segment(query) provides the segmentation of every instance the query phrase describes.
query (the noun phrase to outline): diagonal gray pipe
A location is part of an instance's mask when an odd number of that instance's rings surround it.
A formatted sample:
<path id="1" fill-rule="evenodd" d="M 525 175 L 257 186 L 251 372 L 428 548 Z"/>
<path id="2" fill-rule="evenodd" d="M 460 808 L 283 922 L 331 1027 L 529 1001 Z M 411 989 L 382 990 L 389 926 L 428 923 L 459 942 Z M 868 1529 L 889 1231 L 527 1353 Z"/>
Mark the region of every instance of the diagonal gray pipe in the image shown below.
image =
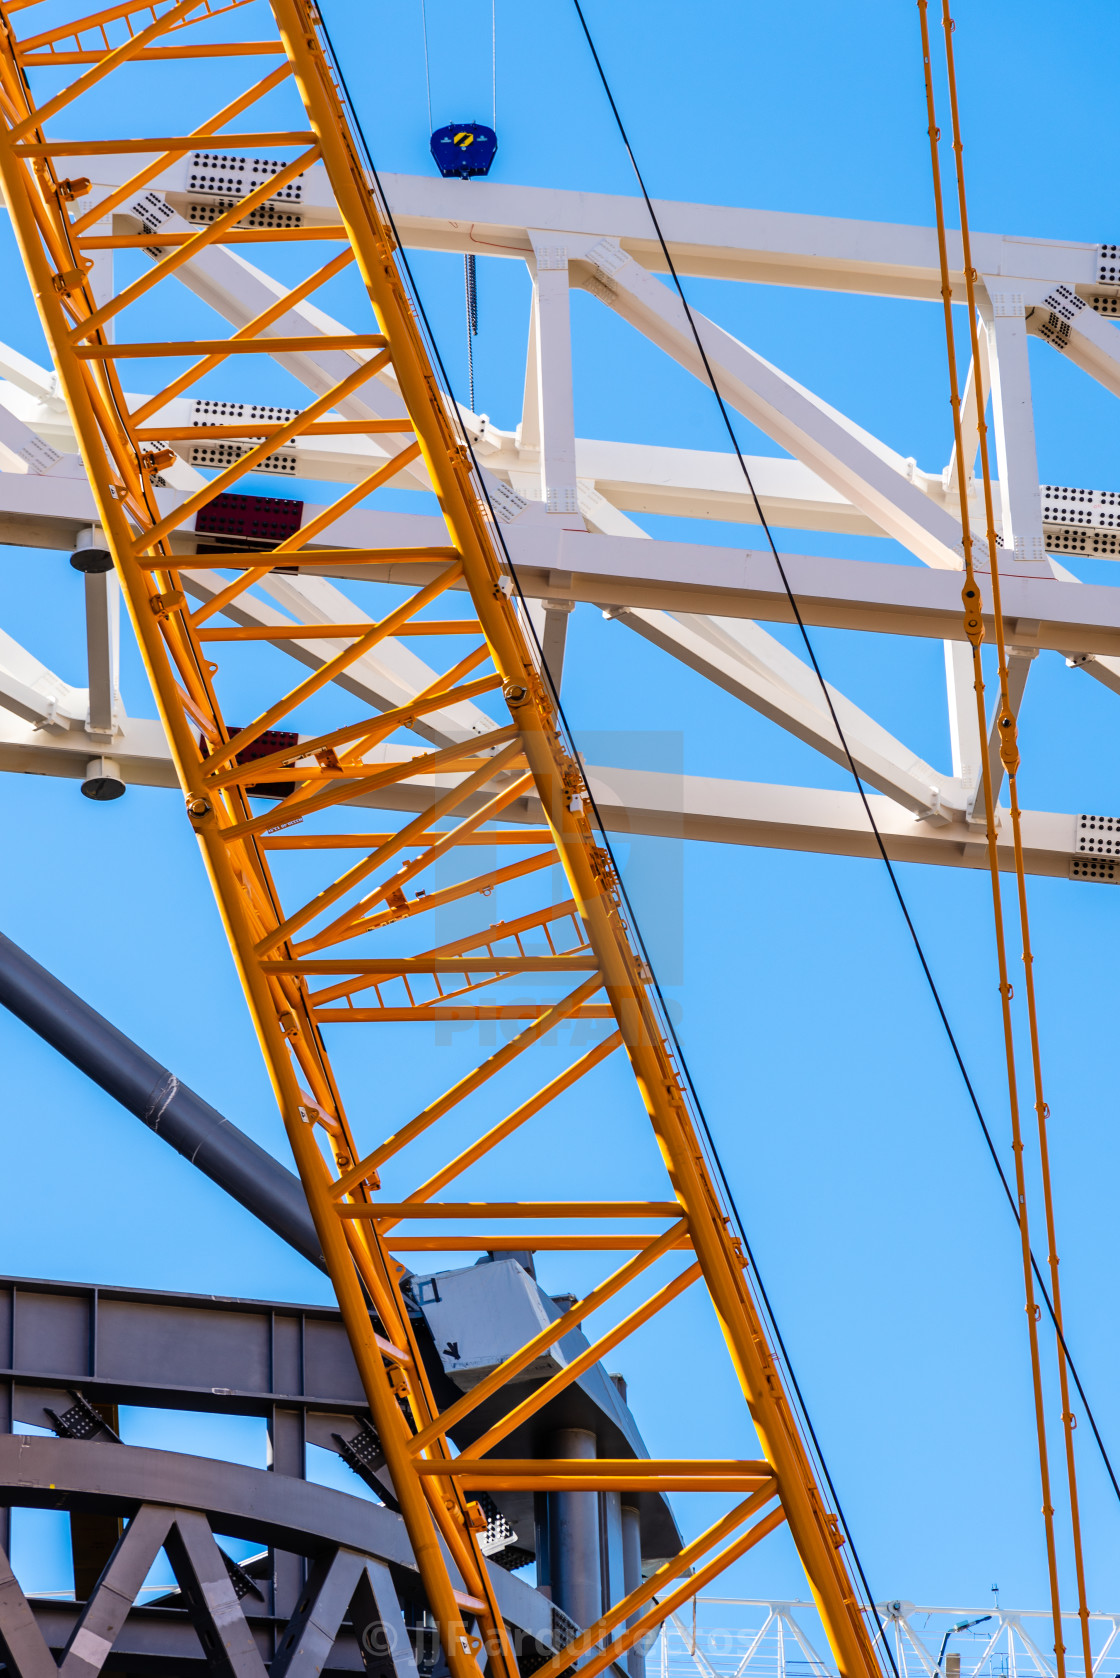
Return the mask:
<path id="1" fill-rule="evenodd" d="M 303 1189 L 297 1177 L 6 937 L 0 934 L 0 1003 L 303 1256 L 320 1269 L 326 1269 Z"/>

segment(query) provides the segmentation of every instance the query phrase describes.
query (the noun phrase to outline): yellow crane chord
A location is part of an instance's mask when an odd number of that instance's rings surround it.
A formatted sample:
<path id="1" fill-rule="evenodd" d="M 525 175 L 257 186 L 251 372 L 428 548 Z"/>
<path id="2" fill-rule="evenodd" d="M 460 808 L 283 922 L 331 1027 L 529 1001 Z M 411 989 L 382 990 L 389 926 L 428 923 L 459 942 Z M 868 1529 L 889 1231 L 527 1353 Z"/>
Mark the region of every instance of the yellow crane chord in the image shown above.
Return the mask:
<path id="1" fill-rule="evenodd" d="M 473 1486 L 687 1488 L 724 1493 L 728 1512 L 549 1663 L 557 1674 L 602 1643 L 582 1670 L 594 1675 L 782 1522 L 794 1538 L 842 1678 L 869 1678 L 879 1670 L 835 1516 L 819 1483 L 702 1138 L 577 758 L 570 748 L 487 503 L 402 280 L 388 217 L 350 127 L 314 6 L 306 0 L 129 0 L 37 30 L 33 0 L 0 0 L 0 163 L 3 191 L 115 566 L 314 1220 L 427 1597 L 455 1678 L 478 1678 L 480 1647 L 507 1678 L 519 1670 L 478 1539 L 485 1522 Z M 486 1455 L 537 1407 L 690 1287 L 707 1291 L 758 1437 L 762 1461 L 512 1461 Z M 439 1409 L 411 1325 L 395 1251 L 456 1249 L 559 1247 L 618 1254 L 580 1301 L 449 1406 Z M 438 1204 L 439 1193 L 537 1118 L 554 1123 L 553 1102 L 616 1054 L 630 1063 L 661 1194 L 635 1204 L 622 1181 L 608 1197 L 542 1202 L 539 1169 L 522 1202 Z M 366 476 L 269 547 L 201 542 L 195 521 L 282 446 L 364 420 L 376 463 Z M 160 429 L 160 411 L 216 368 L 268 366 L 267 355 L 310 357 L 324 376 L 312 403 L 246 430 L 208 481 L 168 486 L 182 429 Z M 319 587 L 341 565 L 392 566 L 392 601 L 375 621 L 349 600 L 314 619 L 315 666 L 292 681 L 293 622 L 272 637 L 244 632 L 252 590 L 296 573 Z M 404 472 L 425 475 L 446 520 L 446 545 L 424 548 L 349 547 L 338 521 Z M 431 1022 L 503 1024 L 500 1043 L 417 1112 L 402 1106 L 403 1028 Z M 271 245 L 287 245 L 285 276 L 306 246 L 328 248 L 301 281 L 245 281 L 250 303 L 223 337 L 185 335 L 194 316 L 174 283 L 224 263 L 251 277 Z M 245 148 L 285 157 L 196 226 L 159 184 L 190 152 Z M 513 1396 L 515 1377 L 572 1328 L 637 1282 L 643 1299 L 529 1399 Z M 435 661 L 410 695 L 379 706 L 339 684 L 381 652 L 414 635 Z M 355 331 L 326 332 L 305 302 L 352 265 L 372 307 Z M 266 213 L 303 175 L 322 168 L 338 217 L 320 226 Z M 566 1067 L 523 1094 L 541 1042 L 565 1022 L 576 1025 Z M 492 1423 L 467 1462 L 455 1460 L 450 1430 L 500 1394 Z M 222 62 L 264 70 L 215 114 L 212 91 Z M 367 808 L 390 790 L 413 813 L 400 830 L 370 832 Z M 132 109 L 159 108 L 179 133 L 113 137 Z M 134 389 L 150 363 L 164 388 L 129 405 L 118 361 Z M 412 1144 L 454 1135 L 425 1177 Z M 231 15 L 249 6 L 253 39 L 229 40 Z M 431 1233 L 432 1218 L 469 1220 L 467 1234 Z M 510 1234 L 517 1213 L 545 1224 L 541 1234 Z M 423 613 L 458 596 L 470 604 L 434 621 Z M 166 108 L 167 63 L 175 64 L 175 122 Z M 432 931 L 456 904 L 455 938 Z M 228 128 L 260 104 L 251 135 Z M 76 143 L 66 131 L 74 117 L 96 138 Z M 503 1093 L 510 1068 L 522 1076 L 522 1092 Z M 72 156 L 90 178 L 61 172 Z"/>

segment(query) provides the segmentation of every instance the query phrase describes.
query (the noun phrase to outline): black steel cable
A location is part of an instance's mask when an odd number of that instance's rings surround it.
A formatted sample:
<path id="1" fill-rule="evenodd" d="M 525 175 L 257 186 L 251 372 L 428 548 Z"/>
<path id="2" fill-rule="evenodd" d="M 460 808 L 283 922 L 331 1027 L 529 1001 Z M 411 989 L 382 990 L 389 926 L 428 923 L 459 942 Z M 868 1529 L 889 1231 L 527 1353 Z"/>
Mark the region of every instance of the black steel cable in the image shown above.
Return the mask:
<path id="1" fill-rule="evenodd" d="M 771 552 L 802 641 L 823 694 L 879 852 L 969 1098 L 1017 1226 L 1020 1222 L 1020 1213 L 962 1055 L 863 784 L 855 764 L 795 596 L 756 491 L 725 402 L 716 379 L 654 207 L 579 1 L 572 1 L 682 307 L 703 366 Z M 1120 1502 L 1120 1485 L 1058 1320 L 1033 1249 L 1030 1260 L 1059 1343 L 1066 1357 L 1114 1492 Z M 721 1163 L 718 1167 L 730 1201 L 735 1203 Z"/>
<path id="2" fill-rule="evenodd" d="M 776 564 L 790 608 L 825 698 L 874 836 L 971 1103 L 1014 1216 L 1019 1221 L 1017 1207 L 922 946 L 849 749 L 795 597 L 760 504 L 727 409 L 720 392 L 634 153 L 578 0 L 573 0 L 577 14 L 715 397 Z M 771 1329 L 822 1474 L 851 1547 L 853 1560 L 895 1678 L 899 1678 L 897 1664 L 827 1464 L 719 1153 L 630 902 L 616 866 L 616 875 L 633 934 L 647 963 L 667 1034 L 675 1053 Z M 427 344 L 445 390 L 451 391 L 450 381 L 341 63 L 320 7 L 320 26 L 356 135 L 398 248 L 396 253 L 407 278 Z M 492 514 L 492 527 L 524 609 L 524 619 L 541 655 L 540 667 L 551 691 L 562 726 L 570 741 L 571 733 L 559 695 L 543 656 L 499 518 L 495 514 L 469 432 L 461 429 L 481 493 Z M 1057 1318 L 1041 1271 L 1032 1251 L 1032 1266 L 1118 1501 L 1120 1486 Z M 613 861 L 613 847 L 589 784 L 586 789 L 597 825 Z"/>
<path id="3" fill-rule="evenodd" d="M 473 339 L 478 333 L 476 261 L 475 255 L 471 253 L 464 256 L 464 273 L 467 333 L 466 337 L 470 410 L 473 414 L 476 410 L 474 358 L 473 353 Z"/>
<path id="4" fill-rule="evenodd" d="M 719 1179 L 761 1301 L 772 1334 L 787 1372 L 800 1414 L 810 1439 L 820 1472 L 827 1486 L 840 1522 L 846 1534 L 870 1611 L 874 1618 L 880 1640 L 886 1652 L 894 1678 L 900 1678 L 898 1667 L 847 1522 L 799 1383 L 784 1340 L 774 1314 L 769 1295 L 762 1280 L 742 1218 L 705 1114 L 680 1043 L 670 1017 L 665 999 L 651 962 L 627 893 L 616 863 L 615 871 L 624 905 L 629 917 L 629 925 L 646 963 L 658 1002 L 666 1035 L 678 1060 L 681 1073 L 703 1133 L 711 1159 Z M 397 245 L 397 255 L 406 274 L 429 349 L 439 373 L 445 390 L 450 391 L 451 385 L 401 238 L 374 162 L 367 138 L 330 35 L 328 26 L 320 8 L 321 28 L 343 98 L 349 108 L 355 132 Z M 525 611 L 524 618 L 537 644 L 541 668 L 553 697 L 561 724 L 570 742 L 572 737 L 559 695 L 547 666 L 527 609 L 527 604 L 498 518 L 495 513 L 481 472 L 470 435 L 460 426 L 461 431 L 473 465 L 480 490 L 491 512 L 494 531 Z M 623 127 L 581 12 L 580 18 L 630 157 L 662 246 L 668 256 L 663 237 Z M 588 798 L 605 845 L 614 864 L 613 848 L 596 801 L 589 785 L 585 782 Z M 750 480 L 733 432 L 732 440 L 749 485 Z M 774 552 L 791 602 L 792 595 L 775 548 Z M 726 411 L 713 379 L 712 385 L 729 428 Z M 799 623 L 800 615 L 792 602 Z M 813 661 L 820 680 L 820 670 Z M 713 376 L 708 368 L 709 380 Z"/>

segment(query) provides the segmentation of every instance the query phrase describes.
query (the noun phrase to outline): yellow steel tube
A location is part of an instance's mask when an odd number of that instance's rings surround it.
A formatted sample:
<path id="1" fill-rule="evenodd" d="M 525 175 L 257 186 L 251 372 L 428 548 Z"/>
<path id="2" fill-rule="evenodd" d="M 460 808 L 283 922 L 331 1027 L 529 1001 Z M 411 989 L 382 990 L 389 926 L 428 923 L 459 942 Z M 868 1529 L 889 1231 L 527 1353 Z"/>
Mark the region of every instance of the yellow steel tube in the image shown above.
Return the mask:
<path id="1" fill-rule="evenodd" d="M 679 1207 L 676 1202 L 605 1201 L 443 1202 L 383 1202 L 377 1199 L 361 1206 L 349 1205 L 339 1208 L 346 1215 L 362 1215 L 376 1219 L 389 1218 L 398 1221 L 429 1218 L 471 1219 L 495 1217 L 505 1219 L 539 1217 L 550 1218 L 679 1217 Z"/>
<path id="2" fill-rule="evenodd" d="M 344 1183 L 368 1206 L 373 1154 L 353 1168 L 353 1152 L 313 1010 L 294 973 L 266 972 L 254 950 L 282 915 L 256 835 L 366 789 L 437 772 L 443 765 L 479 767 L 478 752 L 513 738 L 523 753 L 599 972 L 538 1023 L 547 1031 L 559 1016 L 599 1013 L 586 1000 L 602 984 L 642 1093 L 683 1220 L 659 1239 L 662 1253 L 691 1242 L 704 1274 L 765 1453 L 782 1487 L 783 1509 L 809 1576 L 843 1678 L 869 1678 L 876 1666 L 828 1515 L 705 1161 L 644 968 L 628 941 L 616 876 L 583 812 L 581 770 L 559 734 L 557 717 L 511 600 L 491 531 L 393 260 L 392 244 L 351 143 L 307 0 L 270 0 L 340 214 L 392 357 L 394 372 L 506 696 L 512 724 L 448 753 L 424 753 L 403 764 L 353 774 L 345 784 L 253 817 L 241 786 L 208 789 L 194 729 L 221 746 L 228 734 L 191 624 L 178 606 L 153 614 L 148 600 L 178 588 L 176 562 L 167 553 L 133 564 L 129 519 L 114 493 L 102 439 L 106 439 L 138 522 L 169 536 L 133 463 L 133 442 L 96 393 L 96 376 L 67 339 L 67 307 L 53 290 L 36 217 L 53 229 L 56 207 L 33 204 L 30 185 L 8 146 L 2 160 L 6 196 L 26 194 L 13 215 L 108 536 L 122 580 L 278 1098 L 394 1479 L 407 1489 L 406 1522 L 455 1678 L 471 1678 L 476 1669 L 461 1639 L 462 1619 L 437 1541 L 442 1532 L 500 1632 L 501 1620 L 460 1504 L 444 1508 L 441 1487 L 455 1484 L 441 1456 L 429 1495 L 414 1472 L 397 1397 L 369 1323 L 362 1282 L 408 1335 L 386 1249 L 426 1241 L 459 1246 L 461 1237 L 381 1237 L 370 1218 L 339 1220 L 334 1202 Z M 500 1251 L 517 1245 L 609 1247 L 639 1243 L 643 1266 L 659 1243 L 643 1233 L 505 1238 L 489 1231 L 479 1238 Z M 246 564 L 242 587 L 296 553 L 368 489 L 368 483 L 350 492 L 260 565 Z M 352 936 L 480 888 L 479 879 L 362 920 L 335 936 Z M 333 1185 L 306 1109 L 302 1079 L 322 1106 L 341 1178 Z M 415 1410 L 440 1451 L 449 1415 L 435 1416 L 414 1353 Z M 488 1017 L 495 1010 L 352 1010 L 355 1018 Z M 493 1057 L 453 1091 L 445 1112 L 499 1069 Z M 483 880 L 513 879 L 550 861 L 547 853 L 487 874 Z M 393 563 L 389 551 L 348 557 L 352 565 Z M 711 1487 L 713 1477 L 692 1463 L 683 1472 Z M 171 256 L 149 278 L 151 285 L 176 270 Z M 383 1146 L 394 1153 L 407 1139 L 401 1130 Z M 411 1127 L 434 1123 L 437 1101 Z M 512 1657 L 503 1643 L 500 1663 L 512 1678 Z M 523 1032 L 513 1054 L 536 1038 Z M 761 1526 L 738 1542 L 756 1542 Z M 93 316 L 77 334 L 96 329 Z"/>
<path id="3" fill-rule="evenodd" d="M 769 1486 L 763 1486 L 657 1569 L 650 1577 L 624 1597 L 537 1670 L 532 1678 L 556 1678 L 578 1659 L 593 1650 L 607 1633 L 626 1620 L 674 1579 L 691 1569 L 699 1557 L 725 1538 L 777 1493 L 776 1483 L 771 1480 Z"/>
<path id="4" fill-rule="evenodd" d="M 70 336 L 76 344 L 97 330 L 200 252 L 216 242 L 241 219 L 309 166 L 318 154 L 313 146 L 244 197 L 233 210 L 227 211 L 196 233 L 189 235 L 183 244 L 174 246 L 170 255 L 160 258 L 153 267 L 103 306 L 77 323 Z M 152 248 L 160 248 L 159 237 L 154 232 L 147 242 Z"/>
<path id="5" fill-rule="evenodd" d="M 564 1365 L 561 1369 L 471 1444 L 472 1456 L 482 1457 L 568 1387 L 571 1383 L 601 1360 L 618 1345 L 689 1288 L 702 1274 L 700 1265 L 695 1264 L 688 1267 L 630 1313 L 617 1325 Z"/>
<path id="6" fill-rule="evenodd" d="M 268 89 L 263 85 L 240 97 L 223 112 L 189 135 L 122 138 L 108 140 L 20 142 L 14 149 L 19 157 L 55 157 L 95 155 L 122 155 L 153 150 L 169 153 L 158 161 L 160 170 L 195 148 L 198 138 L 213 135 L 213 127 L 231 119 Z M 269 146 L 307 145 L 315 139 L 308 131 L 268 131 L 256 133 L 239 131 L 220 137 L 223 149 L 231 150 Z M 288 73 L 288 66 L 281 66 L 264 80 L 273 86 Z M 125 196 L 134 188 L 130 182 L 121 191 Z M 100 203 L 92 214 L 99 220 Z"/>
<path id="7" fill-rule="evenodd" d="M 264 957 L 279 943 L 304 926 L 364 879 L 370 872 L 381 866 L 409 844 L 410 838 L 396 835 L 360 864 L 355 865 L 329 887 L 325 888 L 294 914 L 289 916 L 257 950 Z M 520 755 L 520 743 L 513 741 L 494 757 L 493 768 L 487 765 L 474 772 L 404 830 L 405 834 L 449 814 L 464 800 L 483 788 L 504 768 Z M 393 889 L 400 889 L 408 876 L 399 871 L 373 894 L 373 902 Z M 492 803 L 496 813 L 521 792 L 521 780 L 513 784 L 517 791 L 503 791 Z M 436 860 L 430 852 L 439 852 L 439 842 L 437 838 L 423 854 L 414 872 Z M 483 821 L 492 808 L 488 804 L 478 816 Z M 384 970 L 390 973 L 400 970 L 399 964 L 391 964 Z M 367 905 L 371 900 L 368 896 L 362 903 Z"/>
<path id="8" fill-rule="evenodd" d="M 612 1053 L 621 1045 L 621 1036 L 616 1030 L 576 1062 L 516 1109 L 414 1190 L 405 1204 L 415 1204 L 435 1193 L 483 1157 L 515 1130 L 534 1116 Z"/>
<path id="9" fill-rule="evenodd" d="M 264 333 L 265 328 L 282 317 L 353 261 L 353 251 L 348 247 L 335 256 L 232 335 L 230 342 L 253 338 Z M 202 358 L 177 377 L 159 393 L 130 414 L 134 428 L 156 413 L 168 402 L 224 360 L 225 348 L 224 344 L 221 351 Z M 261 353 L 268 353 L 266 344 Z M 288 67 L 285 61 L 284 69 L 286 74 Z"/>
<path id="10" fill-rule="evenodd" d="M 124 184 L 108 193 L 91 209 L 70 224 L 73 235 L 80 235 L 90 226 L 101 220 L 118 205 L 139 191 L 166 168 L 190 151 L 197 141 L 214 135 L 228 123 L 284 80 L 289 73 L 289 66 L 285 61 L 195 130 L 189 138 L 192 143 L 180 151 L 169 151 L 137 172 Z M 75 143 L 74 150 L 81 154 L 81 146 Z M 222 136 L 224 146 L 228 137 Z M 26 143 L 21 149 L 26 153 Z M 62 155 L 57 150 L 52 155 Z"/>
<path id="11" fill-rule="evenodd" d="M 569 883 L 604 973 L 606 986 L 675 1191 L 687 1214 L 692 1239 L 764 1450 L 783 1486 L 786 1515 L 843 1678 L 877 1672 L 875 1657 L 815 1479 L 702 1158 L 677 1078 L 636 962 L 626 942 L 616 902 L 592 862 L 593 841 L 585 819 L 568 809 L 563 772 L 569 768 L 543 687 L 530 661 L 510 602 L 498 587 L 500 572 L 470 479 L 469 464 L 435 391 L 417 328 L 393 262 L 387 231 L 379 225 L 356 158 L 344 138 L 347 128 L 304 0 L 271 0 L 340 210 L 380 324 L 394 347 L 394 363 L 405 405 L 416 418 L 426 464 L 464 559 L 464 570 L 497 665 L 510 688 L 525 695 L 514 702 L 524 747 Z"/>
<path id="12" fill-rule="evenodd" d="M 0 137 L 0 182 L 40 312 L 59 361 L 70 417 L 89 469 L 100 521 L 112 544 L 127 605 L 162 717 L 180 780 L 196 813 L 193 819 L 266 1061 L 363 1384 L 405 1518 L 425 1591 L 444 1635 L 447 1655 L 455 1678 L 481 1678 L 477 1664 L 470 1655 L 462 1616 L 455 1600 L 429 1507 L 418 1480 L 409 1471 L 407 1427 L 387 1375 L 343 1231 L 330 1199 L 325 1163 L 301 1114 L 302 1101 L 265 976 L 248 956 L 255 938 L 246 917 L 243 892 L 200 779 L 198 754 L 165 660 L 160 628 L 150 609 L 142 574 L 120 562 L 132 549 L 131 531 L 106 469 L 100 430 L 69 340 L 68 325 L 45 258 L 8 135 Z"/>
<path id="13" fill-rule="evenodd" d="M 643 1615 L 611 1641 L 605 1650 L 591 1656 L 580 1669 L 581 1678 L 595 1678 L 649 1632 L 662 1623 L 684 1603 L 698 1594 L 707 1584 L 750 1550 L 764 1537 L 778 1528 L 785 1517 L 784 1509 L 778 1508 L 765 1516 L 753 1527 L 706 1565 L 700 1568 L 682 1585 L 664 1597 Z"/>
<path id="14" fill-rule="evenodd" d="M 178 0 L 175 5 L 146 28 L 106 54 L 100 62 L 8 130 L 7 139 L 13 144 L 38 128 L 50 117 L 71 103 L 112 71 L 125 63 L 152 40 L 168 30 L 179 19 L 198 6 L 200 0 Z"/>
<path id="15" fill-rule="evenodd" d="M 451 1431 L 481 1404 L 491 1397 L 566 1335 L 581 1326 L 582 1322 L 686 1238 L 686 1225 L 682 1219 L 642 1248 L 640 1253 L 595 1287 L 584 1297 L 481 1379 L 462 1397 L 441 1413 L 436 1423 L 416 1435 L 410 1447 L 414 1455 L 424 1450 L 440 1435 Z"/>

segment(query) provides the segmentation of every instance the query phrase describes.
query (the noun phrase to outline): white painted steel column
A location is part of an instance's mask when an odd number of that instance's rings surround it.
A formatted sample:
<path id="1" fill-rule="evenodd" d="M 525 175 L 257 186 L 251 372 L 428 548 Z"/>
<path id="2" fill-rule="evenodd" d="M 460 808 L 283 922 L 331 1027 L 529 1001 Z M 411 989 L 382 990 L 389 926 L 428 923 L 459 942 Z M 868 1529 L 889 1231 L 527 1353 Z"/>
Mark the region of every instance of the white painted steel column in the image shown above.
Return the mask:
<path id="1" fill-rule="evenodd" d="M 972 647 L 965 642 L 946 641 L 944 647 L 949 726 L 953 775 L 969 793 L 969 820 L 977 819 L 971 805 L 980 782 L 982 761 L 982 744 L 976 709 Z"/>
<path id="2" fill-rule="evenodd" d="M 555 690 L 559 694 L 561 685 L 569 619 L 575 605 L 575 601 L 547 599 L 543 603 L 544 627 L 542 641 L 542 652 Z"/>
<path id="3" fill-rule="evenodd" d="M 985 310 L 984 330 L 988 338 L 993 430 L 1002 508 L 1002 533 L 1005 547 L 1014 548 L 1016 571 L 1030 565 L 1042 574 L 1052 573 L 1044 543 L 1024 301 L 1022 293 L 999 290 L 995 281 L 988 292 L 990 314 Z"/>
<path id="4" fill-rule="evenodd" d="M 99 525 L 79 534 L 74 557 L 86 551 L 98 557 L 92 565 L 76 564 L 84 578 L 89 705 L 87 731 L 100 744 L 108 744 L 118 732 L 119 709 L 120 587 L 108 555 L 106 538 Z"/>
<path id="5" fill-rule="evenodd" d="M 567 247 L 555 243 L 555 235 L 538 235 L 530 230 L 534 259 L 534 289 L 537 357 L 536 376 L 540 456 L 541 496 L 551 514 L 578 515 L 573 395 L 572 388 L 570 306 Z"/>

